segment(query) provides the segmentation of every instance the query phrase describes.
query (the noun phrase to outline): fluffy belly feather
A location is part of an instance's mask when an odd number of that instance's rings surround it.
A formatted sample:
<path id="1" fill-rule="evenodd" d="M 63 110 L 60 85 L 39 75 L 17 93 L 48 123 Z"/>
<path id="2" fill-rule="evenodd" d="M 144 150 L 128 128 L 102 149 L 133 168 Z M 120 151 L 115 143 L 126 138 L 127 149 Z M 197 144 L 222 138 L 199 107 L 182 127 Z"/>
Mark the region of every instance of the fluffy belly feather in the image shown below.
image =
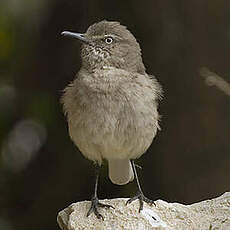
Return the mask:
<path id="1" fill-rule="evenodd" d="M 75 113 L 70 116 L 69 121 L 69 131 L 71 138 L 85 157 L 97 162 L 101 163 L 102 158 L 109 159 L 134 159 L 142 155 L 150 145 L 156 133 L 158 125 L 156 114 L 156 109 L 152 108 L 135 108 L 138 104 L 132 105 L 124 100 L 119 101 L 100 95 L 104 98 L 96 99 L 97 103 L 94 103 L 93 99 L 88 107 L 85 103 L 83 107 L 79 106 Z M 142 107 L 145 105 L 140 103 Z"/>
<path id="2" fill-rule="evenodd" d="M 80 71 L 78 78 L 66 88 L 62 99 L 65 113 L 68 119 L 69 131 L 71 138 L 85 157 L 97 162 L 101 163 L 102 158 L 109 159 L 134 159 L 142 155 L 150 145 L 158 129 L 158 116 L 156 99 L 157 99 L 156 83 L 146 75 L 135 74 L 133 75 L 123 70 L 117 69 L 113 69 L 96 72 L 91 75 L 85 75 L 85 71 Z"/>

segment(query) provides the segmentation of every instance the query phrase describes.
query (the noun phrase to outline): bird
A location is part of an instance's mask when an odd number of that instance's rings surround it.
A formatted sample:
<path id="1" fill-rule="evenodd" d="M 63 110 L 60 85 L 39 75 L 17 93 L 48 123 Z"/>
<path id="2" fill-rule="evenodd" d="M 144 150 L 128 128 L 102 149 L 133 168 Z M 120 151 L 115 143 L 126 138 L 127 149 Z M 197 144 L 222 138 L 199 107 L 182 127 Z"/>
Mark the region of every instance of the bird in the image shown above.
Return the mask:
<path id="1" fill-rule="evenodd" d="M 162 97 L 162 89 L 161 85 L 153 75 L 147 74 L 146 69 L 143 63 L 141 49 L 139 44 L 133 34 L 123 25 L 116 21 L 110 21 L 104 20 L 93 24 L 87 29 L 85 33 L 80 33 L 65 31 L 61 33 L 64 36 L 79 40 L 81 43 L 81 66 L 73 81 L 69 83 L 63 91 L 61 98 L 64 113 L 67 119 L 69 134 L 71 139 L 85 157 L 95 163 L 96 173 L 94 192 L 91 201 L 91 206 L 87 213 L 87 217 L 93 212 L 99 220 L 104 218 L 97 209 L 102 208 L 113 208 L 112 206 L 99 202 L 97 191 L 98 187 L 98 180 L 102 163 L 107 160 L 108 161 L 109 177 L 113 184 L 124 185 L 130 182 L 135 178 L 137 186 L 137 192 L 135 196 L 129 199 L 126 204 L 130 204 L 133 200 L 139 200 L 139 213 L 143 208 L 143 201 L 151 205 L 155 202 L 146 197 L 142 190 L 137 173 L 135 160 L 145 153 L 151 144 L 157 132 L 160 128 L 159 124 L 160 116 L 158 110 L 159 101 Z"/>

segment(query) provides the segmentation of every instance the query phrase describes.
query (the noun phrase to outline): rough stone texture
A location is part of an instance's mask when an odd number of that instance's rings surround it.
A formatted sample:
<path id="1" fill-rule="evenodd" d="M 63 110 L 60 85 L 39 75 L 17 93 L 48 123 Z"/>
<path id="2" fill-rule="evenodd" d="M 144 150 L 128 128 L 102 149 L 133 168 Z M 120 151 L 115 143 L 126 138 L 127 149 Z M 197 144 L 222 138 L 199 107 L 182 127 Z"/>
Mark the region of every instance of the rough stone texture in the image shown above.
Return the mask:
<path id="1" fill-rule="evenodd" d="M 224 230 L 230 230 L 230 191 L 217 198 L 200 202 L 190 205 L 185 205 L 177 203 L 168 203 L 159 199 L 155 202 L 156 206 L 150 206 L 144 203 L 144 208 L 139 214 L 138 211 L 139 204 L 137 200 L 128 205 L 125 205 L 127 199 L 123 198 L 100 201 L 103 203 L 113 205 L 116 209 L 98 209 L 104 218 L 104 221 L 96 218 L 94 214 L 92 214 L 88 217 L 85 216 L 90 206 L 90 202 L 86 201 L 74 203 L 62 211 L 59 212 L 57 219 L 59 225 L 62 230 L 71 230 L 84 229 L 88 230 L 92 229 L 97 230 L 153 230 L 171 230 L 173 229 L 180 230 L 184 229 L 189 230 L 215 230 L 219 229 Z"/>

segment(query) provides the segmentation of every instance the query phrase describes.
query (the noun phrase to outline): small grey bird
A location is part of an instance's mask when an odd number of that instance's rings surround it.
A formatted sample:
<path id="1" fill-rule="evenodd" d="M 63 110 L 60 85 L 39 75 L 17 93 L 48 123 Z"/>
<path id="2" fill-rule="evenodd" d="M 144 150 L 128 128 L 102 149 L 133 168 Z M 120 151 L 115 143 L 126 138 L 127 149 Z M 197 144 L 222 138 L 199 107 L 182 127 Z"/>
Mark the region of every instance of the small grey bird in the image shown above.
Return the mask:
<path id="1" fill-rule="evenodd" d="M 89 216 L 92 212 L 99 218 L 103 219 L 102 215 L 98 212 L 98 207 L 112 207 L 99 202 L 97 194 L 99 171 L 103 159 L 108 160 L 109 172 L 109 178 L 115 184 L 121 185 L 126 184 L 135 178 L 137 183 L 138 189 L 137 195 L 127 201 L 128 204 L 137 199 L 140 203 L 139 211 L 143 210 L 143 201 L 152 204 L 155 202 L 145 197 L 140 186 L 134 162 L 134 159 L 139 158 L 150 146 L 159 128 L 159 115 L 157 110 L 158 102 L 162 94 L 161 86 L 153 76 L 147 74 L 142 59 L 140 46 L 133 35 L 123 26 L 118 22 L 104 21 L 93 24 L 89 27 L 86 33 L 82 34 L 65 31 L 61 34 L 75 38 L 82 42 L 81 55 L 82 65 L 74 80 L 65 89 L 61 101 L 68 121 L 69 133 L 72 140 L 85 157 L 95 162 L 97 166 L 95 188 L 91 203 L 91 207 L 86 215 Z"/>

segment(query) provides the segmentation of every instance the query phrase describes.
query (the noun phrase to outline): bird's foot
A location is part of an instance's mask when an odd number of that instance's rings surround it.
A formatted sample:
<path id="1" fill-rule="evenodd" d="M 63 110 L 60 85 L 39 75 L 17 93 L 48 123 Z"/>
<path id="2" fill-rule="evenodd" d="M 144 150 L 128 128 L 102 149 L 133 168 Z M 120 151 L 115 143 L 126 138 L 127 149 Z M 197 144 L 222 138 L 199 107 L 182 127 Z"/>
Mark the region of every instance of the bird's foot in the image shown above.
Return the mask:
<path id="1" fill-rule="evenodd" d="M 143 202 L 145 202 L 151 205 L 153 204 L 156 205 L 153 200 L 151 200 L 145 197 L 143 193 L 140 191 L 138 191 L 137 195 L 129 199 L 126 203 L 126 205 L 129 204 L 135 200 L 138 199 L 139 201 L 140 206 L 139 207 L 139 213 L 142 209 L 143 211 Z"/>
<path id="2" fill-rule="evenodd" d="M 93 197 L 91 200 L 91 206 L 87 214 L 87 218 L 91 213 L 94 213 L 97 218 L 100 219 L 104 220 L 103 216 L 98 212 L 98 208 L 100 207 L 105 208 L 114 208 L 113 206 L 105 204 L 100 203 L 98 199 L 98 197 Z"/>

